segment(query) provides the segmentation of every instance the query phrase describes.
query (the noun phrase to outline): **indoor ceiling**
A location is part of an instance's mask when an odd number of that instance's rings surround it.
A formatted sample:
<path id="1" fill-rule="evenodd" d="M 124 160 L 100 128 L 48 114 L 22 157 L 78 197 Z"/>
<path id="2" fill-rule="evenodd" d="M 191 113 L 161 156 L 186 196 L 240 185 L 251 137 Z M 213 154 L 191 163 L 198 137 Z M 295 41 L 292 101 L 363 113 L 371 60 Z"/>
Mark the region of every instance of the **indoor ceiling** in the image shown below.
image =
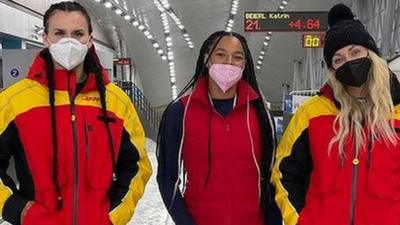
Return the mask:
<path id="1" fill-rule="evenodd" d="M 130 56 L 141 78 L 144 94 L 155 107 L 162 107 L 172 100 L 168 61 L 162 61 L 160 56 L 149 41 L 138 28 L 100 3 L 93 0 L 79 0 L 91 12 L 105 29 L 110 31 L 110 39 L 117 33 L 118 37 L 126 42 L 128 58 Z M 193 75 L 199 49 L 203 41 L 214 31 L 225 29 L 231 5 L 231 0 L 168 0 L 170 6 L 177 14 L 194 44 L 194 49 L 189 48 L 178 27 L 173 21 L 171 17 L 168 17 L 173 47 L 175 68 L 178 91 L 184 86 Z M 257 78 L 260 86 L 269 101 L 276 102 L 282 101 L 282 83 L 292 84 L 293 60 L 300 60 L 305 53 L 301 45 L 301 33 L 293 32 L 274 32 L 267 50 L 262 68 Z M 258 54 L 263 44 L 265 33 L 245 33 L 243 26 L 243 14 L 247 11 L 276 11 L 282 0 L 241 0 L 236 14 L 234 18 L 235 22 L 232 30 L 244 34 L 248 41 L 254 60 L 257 61 Z M 163 27 L 159 11 L 152 0 L 114 0 L 113 2 L 127 8 L 129 12 L 134 11 L 137 16 L 147 23 L 149 29 L 159 42 L 165 51 L 165 45 Z M 351 0 L 289 0 L 284 11 L 328 11 L 330 7 L 339 2 L 351 5 Z"/>

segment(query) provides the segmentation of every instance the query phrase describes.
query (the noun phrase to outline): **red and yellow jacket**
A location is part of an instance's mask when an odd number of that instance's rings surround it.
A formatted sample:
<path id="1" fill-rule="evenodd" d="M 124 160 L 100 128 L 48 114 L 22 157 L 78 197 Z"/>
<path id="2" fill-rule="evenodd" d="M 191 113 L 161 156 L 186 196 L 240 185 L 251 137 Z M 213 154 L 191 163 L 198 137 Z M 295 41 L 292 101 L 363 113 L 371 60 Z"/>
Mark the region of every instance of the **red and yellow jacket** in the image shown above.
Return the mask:
<path id="1" fill-rule="evenodd" d="M 376 225 L 400 225 L 400 144 L 395 145 L 387 145 L 381 140 L 377 140 L 372 144 L 371 140 L 365 140 L 365 148 L 360 151 L 358 158 L 354 157 L 354 149 L 351 138 L 345 147 L 346 159 L 341 163 L 337 144 L 333 146 L 330 156 L 328 153 L 328 146 L 334 134 L 333 125 L 340 108 L 334 98 L 330 86 L 325 86 L 320 90 L 320 95 L 312 98 L 297 110 L 282 138 L 277 150 L 276 161 L 271 179 L 276 189 L 275 198 L 280 209 L 286 225 Z M 397 133 L 400 126 L 400 86 L 396 78 L 392 75 L 391 82 L 392 99 L 395 107 L 395 129 Z"/>
<path id="2" fill-rule="evenodd" d="M 53 153 L 51 119 L 44 58 L 37 56 L 26 78 L 9 87 L 0 94 L 0 217 L 13 224 L 20 224 L 20 214 L 27 201 L 35 201 L 25 216 L 23 225 L 122 225 L 127 224 L 134 212 L 137 203 L 143 194 L 145 186 L 152 172 L 150 163 L 145 150 L 145 134 L 139 118 L 129 97 L 119 88 L 109 81 L 105 70 L 104 74 L 108 118 L 113 139 L 117 180 L 112 180 L 112 159 L 108 136 L 101 108 L 100 99 L 93 74 L 89 74 L 86 83 L 76 95 L 76 73 L 63 70 L 55 70 L 55 97 L 58 151 L 57 175 L 60 187 L 62 207 L 58 208 L 58 196 L 53 177 Z M 19 187 L 18 189 L 6 172 L 10 157 L 14 157 Z"/>

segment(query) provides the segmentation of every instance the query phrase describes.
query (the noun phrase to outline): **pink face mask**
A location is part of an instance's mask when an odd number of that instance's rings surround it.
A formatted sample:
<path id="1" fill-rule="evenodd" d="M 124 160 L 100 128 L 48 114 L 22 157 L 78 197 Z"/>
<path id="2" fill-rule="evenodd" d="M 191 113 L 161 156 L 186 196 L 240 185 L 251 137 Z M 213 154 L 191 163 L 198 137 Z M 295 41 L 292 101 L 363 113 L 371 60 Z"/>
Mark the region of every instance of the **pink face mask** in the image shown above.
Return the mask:
<path id="1" fill-rule="evenodd" d="M 213 64 L 209 69 L 209 74 L 211 77 L 217 84 L 224 93 L 233 86 L 241 79 L 243 70 L 239 67 L 228 64 Z"/>

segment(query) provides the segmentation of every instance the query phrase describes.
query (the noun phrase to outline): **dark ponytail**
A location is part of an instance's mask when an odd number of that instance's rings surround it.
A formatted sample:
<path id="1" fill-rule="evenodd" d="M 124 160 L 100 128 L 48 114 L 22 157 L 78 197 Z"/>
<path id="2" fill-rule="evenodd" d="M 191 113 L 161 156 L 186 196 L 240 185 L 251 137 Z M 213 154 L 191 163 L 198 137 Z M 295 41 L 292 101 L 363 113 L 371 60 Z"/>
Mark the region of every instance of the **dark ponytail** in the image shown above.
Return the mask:
<path id="1" fill-rule="evenodd" d="M 52 142 L 53 150 L 53 172 L 52 176 L 56 189 L 58 200 L 58 207 L 61 208 L 60 187 L 58 179 L 58 152 L 57 129 L 56 119 L 55 98 L 55 90 L 54 69 L 54 65 L 49 50 L 46 48 L 40 52 L 40 56 L 45 60 L 46 70 L 46 76 L 48 84 L 49 95 L 49 99 L 51 120 Z"/>
<path id="2" fill-rule="evenodd" d="M 109 125 L 110 119 L 107 114 L 106 93 L 106 89 L 104 83 L 103 77 L 102 66 L 100 65 L 100 61 L 98 57 L 95 52 L 94 47 L 89 49 L 89 50 L 85 58 L 84 65 L 84 72 L 88 75 L 92 73 L 95 77 L 96 86 L 99 93 L 100 97 L 102 112 L 104 118 L 104 122 L 106 127 L 110 150 L 112 162 L 112 177 L 114 181 L 116 178 L 116 160 L 113 140 L 110 127 Z"/>

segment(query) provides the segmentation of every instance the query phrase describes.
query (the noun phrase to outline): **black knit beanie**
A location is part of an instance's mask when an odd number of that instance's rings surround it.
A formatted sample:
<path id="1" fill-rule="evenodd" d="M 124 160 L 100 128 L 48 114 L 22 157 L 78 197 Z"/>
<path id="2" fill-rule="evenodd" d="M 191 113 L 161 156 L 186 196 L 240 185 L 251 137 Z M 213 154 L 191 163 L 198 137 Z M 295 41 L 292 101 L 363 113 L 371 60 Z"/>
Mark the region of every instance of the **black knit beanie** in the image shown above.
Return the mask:
<path id="1" fill-rule="evenodd" d="M 327 64 L 328 68 L 332 68 L 332 58 L 336 51 L 348 45 L 354 44 L 363 46 L 371 50 L 379 55 L 379 51 L 374 40 L 359 20 L 355 20 L 353 14 L 350 9 L 346 5 L 342 4 L 337 4 L 331 8 L 328 14 L 328 20 L 329 28 L 326 34 L 325 39 L 325 43 L 323 51 L 325 60 Z"/>

